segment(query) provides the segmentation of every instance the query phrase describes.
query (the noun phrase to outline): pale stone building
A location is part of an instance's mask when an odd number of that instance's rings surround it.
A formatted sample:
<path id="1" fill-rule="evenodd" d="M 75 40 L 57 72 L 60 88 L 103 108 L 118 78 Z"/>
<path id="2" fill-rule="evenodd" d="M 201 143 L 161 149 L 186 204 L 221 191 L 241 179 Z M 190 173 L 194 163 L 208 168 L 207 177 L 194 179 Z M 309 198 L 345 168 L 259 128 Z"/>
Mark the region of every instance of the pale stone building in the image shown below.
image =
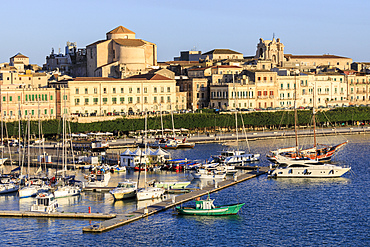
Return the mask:
<path id="1" fill-rule="evenodd" d="M 279 66 L 283 66 L 284 60 L 284 45 L 281 43 L 279 38 L 275 40 L 275 37 L 271 40 L 264 40 L 260 37 L 260 41 L 257 45 L 257 49 L 255 57 L 256 60 L 265 60 L 270 61 L 273 67 Z"/>
<path id="2" fill-rule="evenodd" d="M 104 77 L 125 78 L 134 75 L 146 73 L 157 65 L 157 46 L 153 43 L 135 38 L 135 33 L 129 29 L 119 26 L 106 34 L 106 40 L 101 40 L 91 44 L 86 47 L 87 69 L 87 77 Z"/>
<path id="3" fill-rule="evenodd" d="M 196 110 L 197 109 L 201 109 L 207 107 L 208 107 L 209 101 L 209 86 L 208 79 L 206 78 L 185 78 L 187 79 L 179 78 L 181 79 L 177 79 L 177 84 L 179 87 L 180 92 L 185 92 L 187 95 L 187 104 L 186 109 Z"/>
<path id="4" fill-rule="evenodd" d="M 35 120 L 40 118 L 43 119 L 52 119 L 57 117 L 57 97 L 55 89 L 47 87 L 47 76 L 43 73 L 32 73 L 28 70 L 26 74 L 20 74 L 16 72 L 4 72 L 0 73 L 0 84 L 1 114 L 4 118 L 5 121 L 14 121 L 20 119 L 28 119 Z"/>
<path id="5" fill-rule="evenodd" d="M 202 59 L 206 61 L 214 61 L 228 59 L 243 59 L 243 54 L 229 49 L 215 49 L 208 52 L 202 54 L 201 59 Z"/>
<path id="6" fill-rule="evenodd" d="M 29 58 L 26 56 L 20 53 L 19 53 L 14 56 L 10 58 L 10 62 L 9 64 L 10 66 L 14 66 L 18 71 L 19 72 L 23 72 L 25 71 L 25 67 L 29 65 Z"/>
<path id="7" fill-rule="evenodd" d="M 76 115 L 83 114 L 87 116 L 125 115 L 131 112 L 158 111 L 160 110 L 165 111 L 186 109 L 186 93 L 179 92 L 174 79 L 169 78 L 157 73 L 149 73 L 138 75 L 123 79 L 94 77 L 77 78 L 66 81 L 71 94 L 69 102 L 70 106 L 69 110 L 71 115 Z"/>

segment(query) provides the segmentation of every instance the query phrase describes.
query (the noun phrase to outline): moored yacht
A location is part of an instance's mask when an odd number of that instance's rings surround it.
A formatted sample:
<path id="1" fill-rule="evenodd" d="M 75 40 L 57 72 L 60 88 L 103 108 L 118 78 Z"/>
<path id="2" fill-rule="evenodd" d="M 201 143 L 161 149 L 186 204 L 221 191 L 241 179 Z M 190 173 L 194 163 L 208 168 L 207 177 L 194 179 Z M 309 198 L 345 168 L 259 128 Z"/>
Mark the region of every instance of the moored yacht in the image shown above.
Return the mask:
<path id="1" fill-rule="evenodd" d="M 65 185 L 65 186 L 58 187 L 57 190 L 54 191 L 54 194 L 55 198 L 58 198 L 72 196 L 79 195 L 81 191 L 81 188 L 78 186 Z"/>
<path id="2" fill-rule="evenodd" d="M 43 212 L 48 213 L 55 212 L 58 205 L 57 201 L 52 193 L 41 193 L 36 196 L 36 202 L 35 204 L 31 206 L 31 211 L 34 212 Z"/>
<path id="3" fill-rule="evenodd" d="M 137 186 L 137 182 L 126 180 L 128 181 L 120 182 L 118 183 L 117 187 L 110 191 L 108 192 L 113 196 L 115 200 L 120 200 L 124 199 L 133 198 L 136 196 Z"/>
<path id="4" fill-rule="evenodd" d="M 268 177 L 271 178 L 330 178 L 339 177 L 343 175 L 351 169 L 350 167 L 344 167 L 338 166 L 331 164 L 322 163 L 314 160 L 309 160 L 305 159 L 301 160 L 297 159 L 296 161 L 290 159 L 288 162 L 279 164 L 276 169 L 269 173 Z"/>
<path id="5" fill-rule="evenodd" d="M 12 193 L 18 191 L 19 188 L 20 187 L 12 182 L 8 183 L 0 184 L 0 194 Z"/>
<path id="6" fill-rule="evenodd" d="M 142 188 L 138 190 L 137 189 L 136 197 L 137 195 L 137 200 L 144 200 L 158 198 L 162 196 L 165 192 L 165 189 L 161 188 L 153 187 L 145 187 L 147 188 Z"/>

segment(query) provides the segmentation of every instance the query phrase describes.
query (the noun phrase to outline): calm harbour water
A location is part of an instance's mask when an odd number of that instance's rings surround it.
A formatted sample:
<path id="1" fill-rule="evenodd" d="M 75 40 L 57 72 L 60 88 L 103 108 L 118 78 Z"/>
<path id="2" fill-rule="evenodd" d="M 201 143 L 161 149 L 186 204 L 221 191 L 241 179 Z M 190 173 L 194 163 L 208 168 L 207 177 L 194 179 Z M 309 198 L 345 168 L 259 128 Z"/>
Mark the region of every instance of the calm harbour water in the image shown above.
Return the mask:
<path id="1" fill-rule="evenodd" d="M 64 246 L 125 246 L 197 246 L 201 245 L 216 246 L 370 246 L 370 217 L 369 197 L 370 163 L 368 158 L 370 135 L 347 136 L 349 143 L 337 156 L 336 160 L 339 164 L 351 166 L 354 173 L 348 173 L 343 178 L 327 179 L 267 179 L 265 175 L 244 182 L 211 195 L 217 205 L 240 202 L 246 203 L 239 214 L 234 216 L 213 217 L 177 216 L 172 209 L 101 234 L 82 234 L 82 228 L 92 222 L 85 220 L 29 218 L 0 218 L 0 233 L 2 237 L 1 246 L 49 246 L 53 245 Z M 137 201 L 114 202 L 110 193 L 84 193 L 78 197 L 58 199 L 62 212 L 87 212 L 90 205 L 93 212 L 114 212 L 118 213 L 129 212 L 146 205 L 137 205 Z M 194 150 L 171 150 L 173 158 L 205 159 L 225 147 L 219 144 L 198 145 Z M 16 195 L 0 196 L 0 210 L 28 210 L 34 199 L 32 198 L 19 200 Z M 271 149 L 273 143 L 279 145 L 280 141 L 264 140 L 249 143 L 253 151 L 261 153 L 262 159 L 258 165 L 268 166 L 265 156 L 266 152 Z M 160 180 L 186 180 L 189 175 L 164 172 L 158 175 L 148 174 L 149 178 L 156 177 Z M 114 174 L 111 186 L 124 178 L 135 178 L 138 174 Z"/>

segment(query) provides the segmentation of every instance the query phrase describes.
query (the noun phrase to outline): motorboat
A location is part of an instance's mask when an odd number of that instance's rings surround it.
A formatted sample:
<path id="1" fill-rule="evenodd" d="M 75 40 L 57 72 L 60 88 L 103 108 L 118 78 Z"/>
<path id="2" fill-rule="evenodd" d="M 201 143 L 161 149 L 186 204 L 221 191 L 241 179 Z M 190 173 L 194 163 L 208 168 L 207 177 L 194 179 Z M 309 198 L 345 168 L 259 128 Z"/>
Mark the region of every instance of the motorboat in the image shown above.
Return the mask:
<path id="1" fill-rule="evenodd" d="M 159 147 L 165 149 L 174 149 L 178 148 L 178 143 L 175 138 L 165 137 L 167 138 L 156 138 L 154 142 L 150 143 L 148 143 L 148 146 L 153 148 L 157 148 Z"/>
<path id="2" fill-rule="evenodd" d="M 157 198 L 161 197 L 165 192 L 165 189 L 161 188 L 153 187 L 144 187 L 146 188 L 142 188 L 138 190 L 137 189 L 136 197 L 137 195 L 137 200 L 145 200 Z"/>
<path id="3" fill-rule="evenodd" d="M 89 179 L 90 180 L 86 183 L 85 187 L 107 187 L 110 179 L 111 178 L 111 174 L 108 172 L 102 172 L 98 171 L 97 174 L 92 174 Z"/>
<path id="4" fill-rule="evenodd" d="M 53 194 L 51 193 L 39 193 L 36 197 L 36 202 L 31 207 L 31 211 L 34 212 L 41 212 L 50 213 L 55 212 L 57 207 L 58 207 L 58 203 Z"/>
<path id="5" fill-rule="evenodd" d="M 178 214 L 186 215 L 205 216 L 213 216 L 230 215 L 234 215 L 238 213 L 240 209 L 246 203 L 242 203 L 227 205 L 221 206 L 217 206 L 213 205 L 214 199 L 210 199 L 209 195 L 208 198 L 204 200 L 197 199 L 195 202 L 195 206 L 193 207 L 184 207 L 180 206 L 176 207 Z"/>
<path id="6" fill-rule="evenodd" d="M 177 190 L 182 189 L 184 189 L 192 182 L 188 181 L 185 181 L 181 182 L 155 182 L 154 185 L 155 187 L 167 189 Z"/>
<path id="7" fill-rule="evenodd" d="M 126 181 L 118 183 L 117 187 L 110 191 L 108 192 L 113 196 L 115 200 L 120 200 L 124 199 L 133 198 L 136 196 L 137 186 L 137 182 L 126 180 Z"/>
<path id="8" fill-rule="evenodd" d="M 229 165 L 244 165 L 245 163 L 256 162 L 254 161 L 259 161 L 260 157 L 260 154 L 253 154 L 247 153 L 244 151 L 231 150 L 228 150 L 224 151 L 220 151 L 218 155 L 214 156 L 211 157 L 210 162 L 214 162 L 223 163 Z"/>
<path id="9" fill-rule="evenodd" d="M 296 161 L 290 160 L 288 162 L 279 164 L 274 171 L 269 171 L 268 176 L 270 178 L 330 178 L 339 177 L 343 175 L 352 169 L 349 167 L 343 167 L 331 164 L 328 164 L 313 160 L 309 159 L 309 160 L 305 159 L 299 160 L 297 159 Z"/>
<path id="10" fill-rule="evenodd" d="M 64 185 L 66 186 L 61 186 L 57 188 L 54 192 L 54 194 L 55 198 L 59 198 L 72 196 L 79 195 L 81 192 L 81 188 L 78 186 Z"/>
<path id="11" fill-rule="evenodd" d="M 200 168 L 196 170 L 197 171 L 190 174 L 196 179 L 224 179 L 226 176 L 226 171 L 224 170 L 220 170 L 214 169 L 210 170 L 208 169 Z"/>
<path id="12" fill-rule="evenodd" d="M 19 186 L 12 182 L 8 183 L 0 184 L 0 194 L 5 194 L 10 193 L 17 192 L 19 188 Z"/>

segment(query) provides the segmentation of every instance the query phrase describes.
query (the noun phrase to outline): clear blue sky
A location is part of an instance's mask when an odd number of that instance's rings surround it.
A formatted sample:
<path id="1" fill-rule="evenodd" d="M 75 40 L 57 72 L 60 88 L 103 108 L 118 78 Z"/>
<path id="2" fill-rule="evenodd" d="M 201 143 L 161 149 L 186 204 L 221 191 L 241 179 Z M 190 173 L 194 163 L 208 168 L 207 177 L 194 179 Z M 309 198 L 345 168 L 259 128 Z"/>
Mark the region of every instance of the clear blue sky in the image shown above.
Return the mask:
<path id="1" fill-rule="evenodd" d="M 259 38 L 271 39 L 274 33 L 285 46 L 285 53 L 300 55 L 304 54 L 319 55 L 326 53 L 348 57 L 356 61 L 370 61 L 369 43 L 370 39 L 370 0 L 316 0 L 304 1 L 290 0 L 286 1 L 266 0 L 253 1 L 245 0 L 156 0 L 102 0 L 26 1 L 14 0 L 1 2 L 0 12 L 1 16 L 0 62 L 9 62 L 9 58 L 19 52 L 29 57 L 31 63 L 42 65 L 53 47 L 57 53 L 60 47 L 63 53 L 67 41 L 76 42 L 78 47 L 82 48 L 98 40 L 104 39 L 107 32 L 121 25 L 135 32 L 137 37 L 154 43 L 158 46 L 158 61 L 168 61 L 179 55 L 180 51 L 195 49 L 205 52 L 218 48 L 228 48 L 249 55 L 254 55 Z"/>

